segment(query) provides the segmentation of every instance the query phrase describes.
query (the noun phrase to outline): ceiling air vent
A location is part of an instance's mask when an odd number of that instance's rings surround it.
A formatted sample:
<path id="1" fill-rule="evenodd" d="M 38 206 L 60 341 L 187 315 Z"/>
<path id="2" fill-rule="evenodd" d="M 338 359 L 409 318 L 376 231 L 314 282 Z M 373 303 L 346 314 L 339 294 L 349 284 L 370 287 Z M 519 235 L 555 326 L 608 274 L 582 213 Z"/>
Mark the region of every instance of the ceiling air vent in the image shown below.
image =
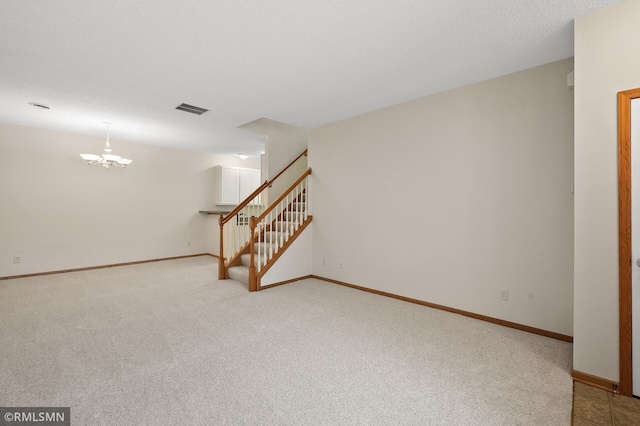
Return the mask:
<path id="1" fill-rule="evenodd" d="M 49 110 L 50 109 L 52 109 L 48 106 L 43 104 L 33 102 L 29 102 L 30 105 L 36 107 Z"/>
<path id="2" fill-rule="evenodd" d="M 206 109 L 184 103 L 183 103 L 176 107 L 176 109 L 191 113 L 198 115 L 202 115 L 204 113 L 208 111 L 208 109 Z"/>

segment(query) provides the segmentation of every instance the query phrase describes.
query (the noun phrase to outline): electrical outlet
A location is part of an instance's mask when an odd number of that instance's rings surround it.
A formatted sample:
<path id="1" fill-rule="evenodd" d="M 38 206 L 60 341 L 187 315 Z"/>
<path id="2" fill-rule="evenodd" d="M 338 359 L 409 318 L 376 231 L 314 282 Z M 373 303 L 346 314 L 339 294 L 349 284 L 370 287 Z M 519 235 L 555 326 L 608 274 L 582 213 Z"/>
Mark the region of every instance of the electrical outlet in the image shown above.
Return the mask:
<path id="1" fill-rule="evenodd" d="M 509 299 L 509 294 L 508 290 L 501 290 L 500 300 L 504 301 L 508 301 Z"/>
<path id="2" fill-rule="evenodd" d="M 326 258 L 323 258 L 322 263 L 323 266 L 326 266 Z"/>
<path id="3" fill-rule="evenodd" d="M 21 257 L 19 256 L 15 256 L 14 259 L 14 263 L 19 264 L 17 263 L 21 263 Z"/>
<path id="4" fill-rule="evenodd" d="M 187 246 L 190 247 L 191 247 L 191 242 L 187 242 Z"/>
<path id="5" fill-rule="evenodd" d="M 343 261 L 340 261 L 339 264 L 339 268 L 342 269 L 343 269 L 344 265 Z"/>

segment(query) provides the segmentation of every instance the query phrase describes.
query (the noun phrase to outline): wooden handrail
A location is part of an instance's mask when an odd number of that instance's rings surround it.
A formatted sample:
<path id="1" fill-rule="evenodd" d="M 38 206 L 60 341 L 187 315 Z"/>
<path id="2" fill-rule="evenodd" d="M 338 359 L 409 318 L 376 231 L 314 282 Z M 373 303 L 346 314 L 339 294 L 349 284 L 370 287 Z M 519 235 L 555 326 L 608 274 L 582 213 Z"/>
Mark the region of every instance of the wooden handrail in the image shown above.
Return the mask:
<path id="1" fill-rule="evenodd" d="M 265 189 L 270 186 L 270 182 L 266 181 L 261 185 L 244 200 L 234 209 L 225 216 L 221 215 L 220 220 L 220 224 L 221 226 L 225 224 L 230 220 L 237 214 L 245 207 L 258 195 Z"/>
<path id="2" fill-rule="evenodd" d="M 308 168 L 302 176 L 286 190 L 283 193 L 275 202 L 271 203 L 270 207 L 265 210 L 260 216 L 256 218 L 255 222 L 256 224 L 262 221 L 271 210 L 272 210 L 298 185 L 309 175 L 312 173 L 312 169 Z"/>
<path id="3" fill-rule="evenodd" d="M 307 155 L 308 150 L 305 150 L 297 157 L 283 169 L 272 179 L 269 182 L 269 186 L 271 186 L 273 182 L 287 170 L 296 162 L 303 156 Z"/>
<path id="4" fill-rule="evenodd" d="M 307 155 L 308 151 L 309 150 L 305 150 L 276 175 L 273 179 L 266 181 L 244 200 L 234 209 L 225 216 L 221 214 L 221 225 L 225 224 L 229 221 L 245 207 L 261 192 L 268 187 L 271 187 L 274 181 L 279 177 L 303 156 Z"/>

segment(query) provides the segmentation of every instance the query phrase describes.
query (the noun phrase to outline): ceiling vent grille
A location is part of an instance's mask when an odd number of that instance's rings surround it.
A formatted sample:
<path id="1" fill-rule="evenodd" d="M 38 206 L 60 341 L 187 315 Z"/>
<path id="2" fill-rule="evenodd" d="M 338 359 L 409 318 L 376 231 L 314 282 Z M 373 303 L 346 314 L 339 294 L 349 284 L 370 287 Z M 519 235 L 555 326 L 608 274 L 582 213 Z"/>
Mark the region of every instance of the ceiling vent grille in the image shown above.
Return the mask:
<path id="1" fill-rule="evenodd" d="M 43 104 L 32 102 L 29 103 L 29 104 L 35 107 L 36 107 L 49 110 L 50 109 L 52 109 L 48 106 Z"/>
<path id="2" fill-rule="evenodd" d="M 206 109 L 184 103 L 183 103 L 176 107 L 177 110 L 180 110 L 198 115 L 202 115 L 204 113 L 208 111 L 208 109 Z"/>

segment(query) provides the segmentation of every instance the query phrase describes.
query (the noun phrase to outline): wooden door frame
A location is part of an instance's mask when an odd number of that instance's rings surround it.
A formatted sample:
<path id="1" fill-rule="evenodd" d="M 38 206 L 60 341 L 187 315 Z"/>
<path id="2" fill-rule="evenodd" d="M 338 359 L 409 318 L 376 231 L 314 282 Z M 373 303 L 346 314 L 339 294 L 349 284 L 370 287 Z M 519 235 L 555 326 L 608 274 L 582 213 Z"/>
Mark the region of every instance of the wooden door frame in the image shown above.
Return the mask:
<path id="1" fill-rule="evenodd" d="M 631 396 L 633 391 L 632 350 L 632 268 L 633 261 L 632 252 L 632 245 L 631 186 L 631 101 L 640 97 L 640 88 L 618 92 L 618 193 L 619 215 L 619 330 L 620 372 L 618 392 L 623 395 Z"/>

